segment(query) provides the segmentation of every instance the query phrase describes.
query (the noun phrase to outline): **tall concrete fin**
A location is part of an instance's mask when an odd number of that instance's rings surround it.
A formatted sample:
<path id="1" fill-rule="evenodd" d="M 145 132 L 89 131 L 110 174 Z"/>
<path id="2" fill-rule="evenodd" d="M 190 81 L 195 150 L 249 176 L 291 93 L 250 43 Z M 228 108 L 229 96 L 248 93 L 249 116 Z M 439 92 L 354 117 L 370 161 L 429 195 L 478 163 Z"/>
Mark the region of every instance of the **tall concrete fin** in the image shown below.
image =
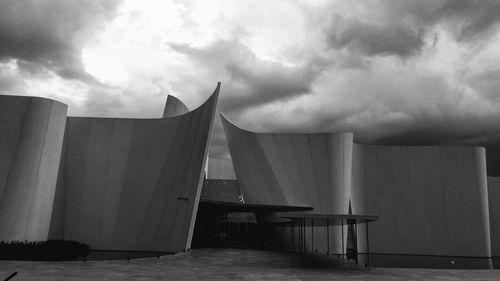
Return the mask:
<path id="1" fill-rule="evenodd" d="M 163 117 L 163 118 L 167 117 L 171 117 L 181 115 L 186 113 L 190 111 L 189 110 L 185 104 L 180 100 L 172 95 L 168 95 L 167 98 L 164 110 Z"/>
<path id="2" fill-rule="evenodd" d="M 194 110 L 177 116 L 153 119 L 95 118 L 69 117 L 67 124 L 67 136 L 65 144 L 65 179 L 60 181 L 62 192 L 64 206 L 53 209 L 63 213 L 53 217 L 62 218 L 63 222 L 53 223 L 64 230 L 53 232 L 61 234 L 63 239 L 80 241 L 89 244 L 92 249 L 109 250 L 129 250 L 175 252 L 182 251 L 190 247 L 191 240 L 202 184 L 204 168 L 208 152 L 208 146 L 212 130 L 220 86 L 219 82 L 214 92 L 201 106 Z"/>

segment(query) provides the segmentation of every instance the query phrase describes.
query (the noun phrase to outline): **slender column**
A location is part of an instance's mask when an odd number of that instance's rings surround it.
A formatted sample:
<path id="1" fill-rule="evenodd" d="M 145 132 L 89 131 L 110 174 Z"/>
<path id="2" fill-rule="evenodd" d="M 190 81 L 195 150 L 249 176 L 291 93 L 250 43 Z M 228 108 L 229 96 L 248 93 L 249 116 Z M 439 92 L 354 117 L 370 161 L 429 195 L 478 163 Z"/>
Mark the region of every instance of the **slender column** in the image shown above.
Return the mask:
<path id="1" fill-rule="evenodd" d="M 369 241 L 369 236 L 368 225 L 368 221 L 365 221 L 366 231 L 366 237 L 367 253 L 367 257 L 368 269 L 370 269 L 371 268 L 370 259 Z"/>
<path id="2" fill-rule="evenodd" d="M 311 248 L 311 252 L 314 253 L 314 220 L 315 219 L 311 218 L 311 243 L 312 241 Z"/>
<path id="3" fill-rule="evenodd" d="M 237 240 L 239 244 L 240 236 L 240 222 L 237 222 Z"/>
<path id="4" fill-rule="evenodd" d="M 328 256 L 329 254 L 329 220 L 327 217 L 326 221 L 327 229 L 327 252 L 326 252 Z"/>
<path id="5" fill-rule="evenodd" d="M 218 245 L 220 242 L 220 234 L 219 219 L 219 215 L 220 215 L 218 211 L 216 214 L 216 221 L 217 237 L 217 241 L 216 241 Z"/>
<path id="6" fill-rule="evenodd" d="M 302 223 L 301 218 L 298 218 L 297 222 L 298 226 L 298 231 L 297 236 L 298 244 L 297 246 L 300 253 L 301 250 L 301 231 Z"/>
<path id="7" fill-rule="evenodd" d="M 341 234 L 342 244 L 341 242 L 342 246 L 342 260 L 344 264 L 345 261 L 345 257 L 344 240 L 344 227 L 343 218 L 341 218 Z"/>
<path id="8" fill-rule="evenodd" d="M 282 234 L 283 240 L 282 238 L 283 242 L 282 245 L 282 249 L 286 249 L 286 246 L 285 239 L 286 241 L 285 236 L 285 225 L 283 222 L 282 227 Z"/>
<path id="9" fill-rule="evenodd" d="M 290 223 L 290 239 L 292 244 L 290 245 L 292 246 L 290 250 L 290 263 L 293 267 L 293 257 L 295 249 L 295 241 L 294 236 L 295 236 L 294 232 L 295 228 L 294 227 L 294 222 L 295 222 L 292 218 L 292 221 Z"/>
<path id="10" fill-rule="evenodd" d="M 302 228 L 302 220 L 303 219 L 299 218 L 298 223 L 298 248 L 300 253 L 302 250 L 301 236 L 302 232 L 301 234 Z"/>
<path id="11" fill-rule="evenodd" d="M 302 230 L 302 238 L 303 252 L 306 252 L 307 251 L 306 240 L 306 220 L 304 217 L 302 220 L 303 225 Z"/>

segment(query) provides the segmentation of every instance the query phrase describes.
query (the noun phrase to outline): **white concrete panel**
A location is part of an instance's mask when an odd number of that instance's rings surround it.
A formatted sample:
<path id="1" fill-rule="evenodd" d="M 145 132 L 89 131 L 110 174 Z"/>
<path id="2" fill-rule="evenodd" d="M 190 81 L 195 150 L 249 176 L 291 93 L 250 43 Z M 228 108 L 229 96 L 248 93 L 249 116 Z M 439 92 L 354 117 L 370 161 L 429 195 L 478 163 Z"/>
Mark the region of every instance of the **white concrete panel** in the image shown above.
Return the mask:
<path id="1" fill-rule="evenodd" d="M 489 230 L 487 209 L 486 174 L 484 150 L 476 147 L 400 147 L 356 145 L 354 151 L 352 199 L 354 212 L 361 211 L 380 215 L 380 220 L 370 225 L 370 249 L 372 253 L 414 255 L 424 255 L 417 259 L 398 259 L 398 256 L 374 256 L 372 260 L 376 264 L 390 266 L 428 266 L 434 262 L 432 256 L 484 257 L 475 266 L 488 268 L 489 260 L 484 258 L 490 257 L 489 246 Z M 366 250 L 366 245 L 361 239 L 358 245 L 360 251 Z M 358 235 L 363 235 L 364 227 Z"/>
<path id="2" fill-rule="evenodd" d="M 134 120 L 126 119 L 116 119 L 113 123 L 113 129 L 111 139 L 111 145 L 109 153 L 107 176 L 105 184 L 105 190 L 104 194 L 105 202 L 101 220 L 102 224 L 99 244 L 95 247 L 102 249 L 108 248 L 113 242 L 119 208 L 123 191 L 124 182 L 127 171 L 127 165 L 130 152 L 132 137 L 136 124 Z"/>
<path id="3" fill-rule="evenodd" d="M 491 241 L 491 255 L 495 257 L 500 257 L 500 203 L 500 177 L 488 177 L 488 192 L 489 206 L 489 210 Z"/>
<path id="4" fill-rule="evenodd" d="M 415 250 L 415 253 L 432 253 L 434 250 L 430 242 L 434 234 L 433 227 L 428 219 L 430 213 L 439 216 L 434 211 L 422 206 L 427 206 L 431 195 L 428 190 L 430 185 L 431 190 L 434 189 L 433 185 L 426 179 L 436 171 L 432 168 L 428 168 L 429 163 L 425 155 L 426 147 L 406 147 L 408 163 L 408 186 L 399 186 L 400 192 L 407 192 L 411 200 L 410 204 L 412 212 L 412 217 L 408 219 L 411 221 L 413 228 L 412 241 L 418 241 L 419 245 Z M 401 208 L 405 206 L 398 206 Z"/>
<path id="5" fill-rule="evenodd" d="M 315 175 L 316 187 L 317 194 L 318 198 L 318 202 L 317 204 L 319 212 L 328 212 L 332 203 L 328 196 L 323 196 L 330 193 L 330 184 L 328 155 L 324 152 L 328 150 L 327 146 L 327 142 L 328 136 L 324 134 L 309 134 L 308 137 L 310 148 L 312 168 Z"/>
<path id="6" fill-rule="evenodd" d="M 414 207 L 411 203 L 412 199 L 407 189 L 401 188 L 401 186 L 410 186 L 410 177 L 408 153 L 407 147 L 394 147 L 392 157 L 393 161 L 394 181 L 394 202 L 398 211 L 395 213 L 397 229 L 397 235 L 403 237 L 408 237 L 407 243 L 407 247 L 413 251 L 418 251 L 421 247 L 420 241 L 414 236 L 415 230 L 416 232 L 414 221 Z"/>
<path id="7" fill-rule="evenodd" d="M 467 254 L 477 256 L 491 255 L 489 219 L 487 193 L 486 158 L 484 148 L 476 147 L 472 149 L 463 146 L 457 148 L 458 171 L 459 175 L 462 198 L 462 216 L 463 224 L 467 226 L 464 230 L 464 236 L 461 240 L 462 247 L 467 248 Z M 475 247 L 467 246 L 475 243 Z"/>
<path id="8" fill-rule="evenodd" d="M 253 136 L 248 139 L 249 148 L 254 158 L 256 164 L 256 168 L 257 172 L 260 177 L 260 183 L 259 187 L 254 187 L 254 189 L 258 188 L 259 190 L 266 189 L 268 192 L 268 198 L 273 204 L 280 205 L 287 205 L 286 197 L 276 178 L 276 174 L 273 173 L 272 164 L 269 160 L 264 151 L 262 145 L 259 140 L 259 136 L 253 133 Z"/>
<path id="9" fill-rule="evenodd" d="M 312 194 L 311 190 L 306 189 L 302 176 L 300 172 L 301 166 L 308 165 L 305 163 L 299 163 L 296 154 L 296 150 L 293 143 L 292 136 L 288 134 L 274 134 L 273 136 L 283 165 L 285 169 L 285 173 L 287 178 L 290 183 L 290 186 L 285 186 L 281 188 L 292 188 L 293 190 L 292 194 L 295 194 L 296 198 L 292 201 L 299 202 L 304 200 L 308 204 L 314 200 L 314 194 Z"/>
<path id="10" fill-rule="evenodd" d="M 156 131 L 158 124 L 158 120 L 136 120 L 130 148 L 129 151 L 127 171 L 124 182 L 117 220 L 115 226 L 115 231 L 113 239 L 117 247 L 133 248 L 135 244 L 135 239 L 134 235 L 142 225 L 143 212 L 149 201 L 153 186 L 147 185 L 145 175 L 149 169 L 161 169 L 161 166 L 151 167 L 147 167 L 151 157 L 154 153 L 153 140 L 157 138 Z M 134 210 L 134 212 L 127 211 Z"/>
<path id="11" fill-rule="evenodd" d="M 77 240 L 80 226 L 80 218 L 82 218 L 81 209 L 83 188 L 83 184 L 85 180 L 85 173 L 87 165 L 88 149 L 90 136 L 91 122 L 91 118 L 68 118 L 67 123 L 67 135 L 66 146 L 66 179 L 63 186 L 58 186 L 58 188 L 64 188 L 65 200 L 64 209 L 60 211 L 64 212 L 64 239 L 73 240 Z"/>
<path id="12" fill-rule="evenodd" d="M 54 197 L 65 125 L 67 106 L 61 103 L 51 100 L 42 98 L 24 97 L 0 96 L 0 151 L 2 156 L 0 160 L 0 227 L 0 241 L 9 241 L 24 240 L 35 241 L 47 239 Z"/>
<path id="13" fill-rule="evenodd" d="M 431 225 L 440 226 L 439 232 L 432 234 L 434 244 L 441 247 L 434 249 L 435 254 L 444 253 L 454 253 L 455 247 L 462 248 L 462 239 L 467 226 L 463 224 L 463 211 L 462 209 L 463 203 L 461 183 L 458 167 L 458 157 L 456 147 L 442 147 L 438 149 L 439 165 L 434 169 L 438 169 L 440 179 L 434 183 L 434 188 L 439 196 L 434 196 L 434 200 L 431 205 L 434 211 L 427 216 L 435 215 L 435 219 L 431 221 Z"/>
<path id="14" fill-rule="evenodd" d="M 25 237 L 28 240 L 37 240 L 39 233 L 44 233 L 46 236 L 49 232 L 53 206 L 55 197 L 55 192 L 57 181 L 57 175 L 59 170 L 65 125 L 66 121 L 67 106 L 59 103 L 53 102 L 51 108 L 44 143 L 44 149 L 39 164 L 37 186 L 40 188 L 36 188 L 30 211 L 30 216 L 31 222 L 28 227 Z"/>

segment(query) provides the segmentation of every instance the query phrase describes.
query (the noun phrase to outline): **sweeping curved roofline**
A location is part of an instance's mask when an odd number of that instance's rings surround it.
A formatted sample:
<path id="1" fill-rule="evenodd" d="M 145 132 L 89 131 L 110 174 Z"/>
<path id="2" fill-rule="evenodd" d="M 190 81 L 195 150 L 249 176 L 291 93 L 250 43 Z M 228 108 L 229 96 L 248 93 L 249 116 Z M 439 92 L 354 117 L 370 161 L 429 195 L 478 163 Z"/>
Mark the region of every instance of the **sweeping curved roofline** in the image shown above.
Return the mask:
<path id="1" fill-rule="evenodd" d="M 287 135 L 302 135 L 325 134 L 333 134 L 350 133 L 354 134 L 353 132 L 345 131 L 323 132 L 311 132 L 313 133 L 305 132 L 290 132 L 292 133 L 282 132 L 278 133 L 272 132 L 257 132 L 248 130 L 241 127 L 237 125 L 232 121 L 224 114 L 221 112 L 220 114 L 223 124 L 231 125 L 233 127 L 241 131 L 253 134 L 264 134 Z M 485 146 L 479 145 L 455 145 L 451 144 L 445 145 L 446 144 L 440 145 L 406 145 L 408 144 L 391 145 L 364 143 L 356 141 L 353 141 L 354 144 L 361 145 L 373 146 L 386 147 L 430 147 L 428 146 L 437 147 L 473 147 L 482 149 L 486 149 Z"/>
<path id="2" fill-rule="evenodd" d="M 203 109 L 204 106 L 214 99 L 217 99 L 219 94 L 221 83 L 222 82 L 217 82 L 217 85 L 214 91 L 204 102 L 194 109 L 190 111 L 188 111 L 184 113 L 173 116 L 168 116 L 160 118 L 154 118 L 156 119 L 160 119 L 175 118 L 183 116 Z M 185 106 L 180 100 L 174 97 L 178 102 Z"/>
<path id="3" fill-rule="evenodd" d="M 288 135 L 292 134 L 293 135 L 303 135 L 308 134 L 306 135 L 321 134 L 335 134 L 350 133 L 352 134 L 354 132 L 346 131 L 334 131 L 314 132 L 257 132 L 248 130 L 237 125 L 232 121 L 222 112 L 220 112 L 220 115 L 223 122 L 236 128 L 242 131 L 244 131 L 248 133 L 257 134 L 271 134 Z"/>
<path id="4" fill-rule="evenodd" d="M 24 98 L 37 100 L 44 101 L 57 102 L 55 103 L 61 104 L 67 107 L 69 107 L 67 104 L 61 101 L 51 98 L 41 96 L 23 95 L 14 95 L 0 94 L 0 96 L 14 98 Z"/>
<path id="5" fill-rule="evenodd" d="M 169 116 L 157 118 L 152 118 L 130 117 L 110 117 L 88 116 L 68 116 L 68 118 L 89 118 L 108 119 L 119 119 L 132 120 L 130 119 L 137 120 L 157 120 L 164 119 L 177 118 L 197 111 L 202 110 L 202 108 L 212 100 L 218 98 L 219 90 L 220 90 L 221 82 L 218 82 L 216 88 L 212 94 L 202 103 L 199 106 L 192 110 L 184 113 L 173 116 Z"/>
<path id="6" fill-rule="evenodd" d="M 183 114 L 189 112 L 189 109 L 181 100 L 174 96 L 169 94 L 167 97 L 164 109 L 163 116 L 164 117 L 171 117 Z"/>
<path id="7" fill-rule="evenodd" d="M 240 127 L 240 126 L 237 125 L 227 117 L 226 116 L 223 112 L 220 112 L 220 114 L 223 125 L 225 125 L 227 124 L 232 126 L 233 127 L 246 132 L 255 134 L 257 132 L 250 131 Z"/>

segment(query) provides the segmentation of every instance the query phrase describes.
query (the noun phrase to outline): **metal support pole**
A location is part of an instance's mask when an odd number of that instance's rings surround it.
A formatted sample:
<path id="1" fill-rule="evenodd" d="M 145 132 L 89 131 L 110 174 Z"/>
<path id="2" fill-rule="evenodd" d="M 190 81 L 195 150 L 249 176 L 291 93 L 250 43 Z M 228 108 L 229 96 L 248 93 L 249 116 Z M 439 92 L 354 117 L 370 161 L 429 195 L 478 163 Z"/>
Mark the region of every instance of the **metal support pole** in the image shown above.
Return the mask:
<path id="1" fill-rule="evenodd" d="M 301 240 L 302 248 L 301 250 L 304 254 L 306 251 L 306 242 L 305 238 L 306 234 L 305 230 L 306 228 L 306 222 L 305 218 L 302 218 L 302 223 L 301 236 Z"/>
<path id="2" fill-rule="evenodd" d="M 344 239 L 344 227 L 343 218 L 341 218 L 341 234 L 342 244 L 341 242 L 342 246 L 342 261 L 344 265 L 345 262 L 345 256 Z"/>
<path id="3" fill-rule="evenodd" d="M 327 255 L 329 255 L 329 235 L 330 237 L 329 232 L 329 220 L 327 217 L 326 221 L 327 229 L 327 253 L 326 251 Z"/>
<path id="4" fill-rule="evenodd" d="M 355 243 L 356 249 L 357 252 L 357 236 L 359 232 L 358 231 L 358 225 L 356 222 L 353 226 L 354 230 L 353 234 L 354 233 L 357 235 L 354 235 L 354 241 L 356 244 Z M 356 264 L 358 264 L 359 263 L 357 258 L 356 260 Z"/>
<path id="5" fill-rule="evenodd" d="M 368 225 L 368 221 L 365 221 L 366 231 L 366 239 L 367 255 L 368 269 L 372 268 L 371 267 L 370 258 L 369 241 L 369 236 Z"/>
<path id="6" fill-rule="evenodd" d="M 304 254 L 307 250 L 306 239 L 306 219 L 304 218 L 302 218 L 302 236 L 301 234 L 302 251 Z"/>
<path id="7" fill-rule="evenodd" d="M 260 237 L 261 235 L 261 230 L 262 226 L 261 223 L 257 223 L 256 226 L 255 239 L 256 243 L 255 244 L 257 248 L 262 248 L 261 245 Z"/>
<path id="8" fill-rule="evenodd" d="M 306 220 L 304 217 L 302 220 L 302 226 L 303 224 L 302 231 L 302 243 L 303 249 L 302 249 L 304 253 L 307 251 L 306 238 Z"/>
<path id="9" fill-rule="evenodd" d="M 240 222 L 237 222 L 237 239 L 239 244 L 240 236 L 241 238 L 240 231 Z"/>
<path id="10" fill-rule="evenodd" d="M 291 223 L 290 230 L 291 248 L 291 265 L 293 268 L 293 260 L 295 244 L 294 237 L 294 221 L 292 218 Z"/>
<path id="11" fill-rule="evenodd" d="M 282 248 L 283 250 L 286 249 L 285 236 L 285 225 L 283 222 L 282 227 L 282 239 L 283 237 L 282 241 L 283 239 Z"/>
<path id="12" fill-rule="evenodd" d="M 306 222 L 304 218 L 300 219 L 300 223 L 301 227 L 300 232 L 300 252 L 303 253 L 306 251 L 306 238 L 305 240 L 306 232 Z"/>
<path id="13" fill-rule="evenodd" d="M 302 250 L 301 236 L 302 232 L 301 234 L 302 228 L 302 218 L 299 218 L 298 221 L 298 231 L 297 235 L 298 249 L 299 254 Z"/>
<path id="14" fill-rule="evenodd" d="M 217 238 L 216 243 L 219 244 L 220 240 L 220 232 L 219 221 L 219 217 L 220 215 L 218 211 L 216 214 L 216 226 Z"/>
<path id="15" fill-rule="evenodd" d="M 311 218 L 311 252 L 314 253 L 314 220 L 315 219 Z"/>

